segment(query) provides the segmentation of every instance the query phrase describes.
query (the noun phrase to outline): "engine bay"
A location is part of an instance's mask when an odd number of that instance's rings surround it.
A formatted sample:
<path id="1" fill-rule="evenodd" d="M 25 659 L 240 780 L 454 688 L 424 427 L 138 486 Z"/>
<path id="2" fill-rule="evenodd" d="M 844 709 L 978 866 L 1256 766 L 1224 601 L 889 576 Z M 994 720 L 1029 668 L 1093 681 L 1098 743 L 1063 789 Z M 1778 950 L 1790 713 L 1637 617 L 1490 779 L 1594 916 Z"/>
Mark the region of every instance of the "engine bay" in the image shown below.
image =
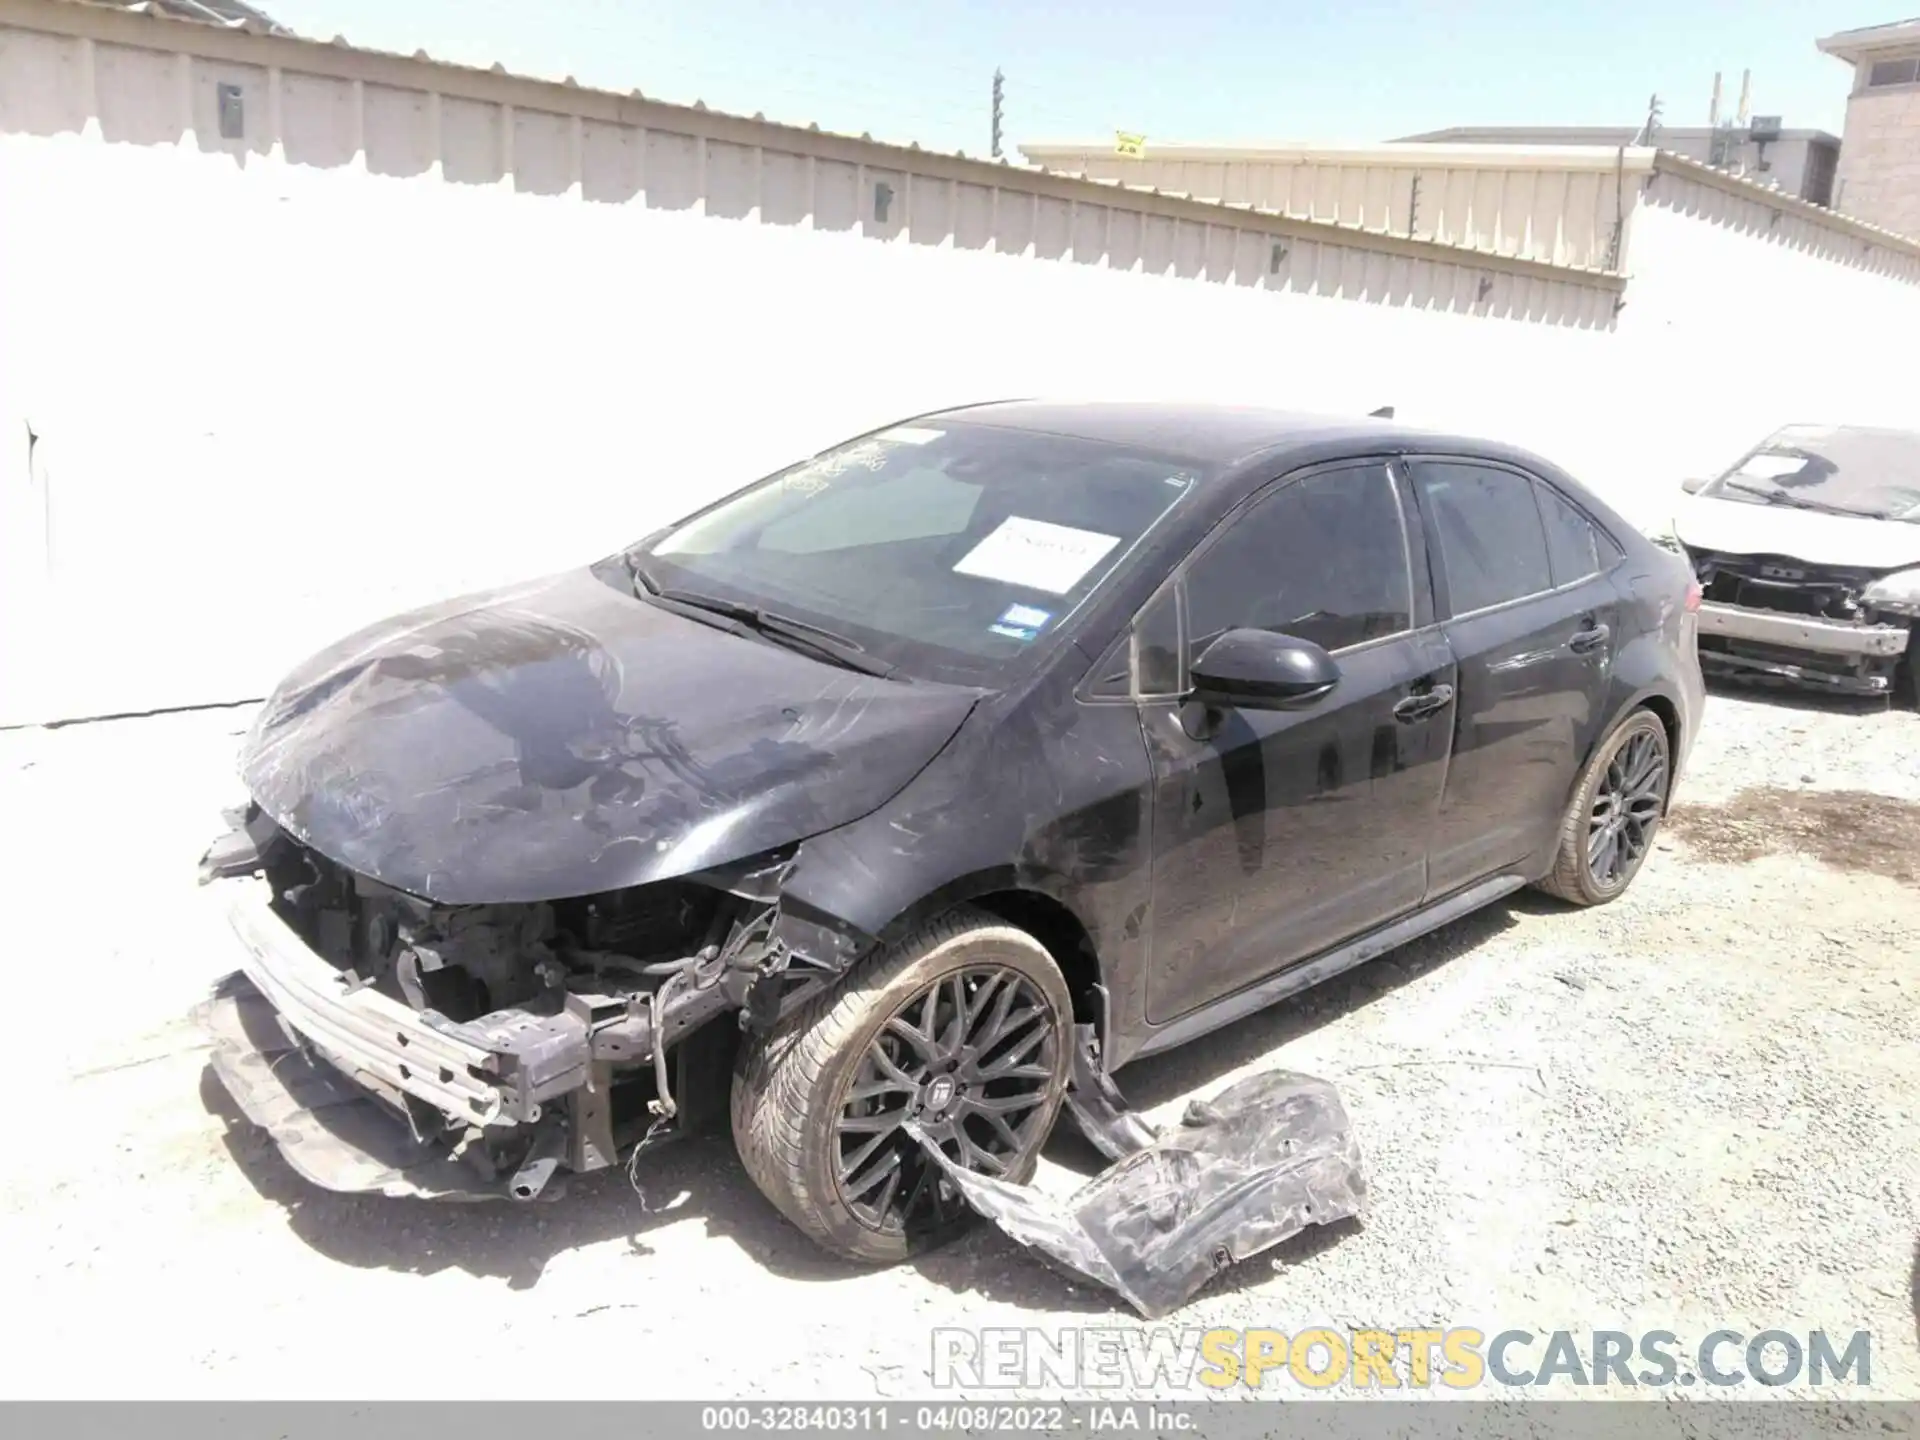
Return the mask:
<path id="1" fill-rule="evenodd" d="M 1810 565 L 1787 558 L 1720 554 L 1709 551 L 1694 551 L 1692 559 L 1707 601 L 1781 613 L 1805 615 L 1844 622 L 1879 623 L 1877 612 L 1862 603 L 1861 595 L 1881 573 L 1873 570 Z"/>
<path id="2" fill-rule="evenodd" d="M 473 1022 L 502 1009 L 558 1011 L 568 993 L 655 995 L 670 977 L 717 959 L 742 908 L 735 897 L 692 881 L 667 881 L 612 894 L 557 901 L 449 906 L 423 900 L 356 874 L 305 847 L 290 843 L 276 848 L 266 867 L 278 911 L 311 947 L 347 975 L 350 985 L 370 985 L 418 1011 L 432 1010 L 457 1023 Z"/>
<path id="3" fill-rule="evenodd" d="M 1815 565 L 1788 557 L 1741 555 L 1696 550 L 1689 552 L 1710 620 L 1717 609 L 1724 617 L 1747 616 L 1739 625 L 1703 626 L 1698 643 L 1703 664 L 1750 679 L 1812 686 L 1855 695 L 1885 695 L 1895 688 L 1899 669 L 1910 646 L 1910 617 L 1880 610 L 1867 597 L 1884 572 L 1865 568 Z"/>

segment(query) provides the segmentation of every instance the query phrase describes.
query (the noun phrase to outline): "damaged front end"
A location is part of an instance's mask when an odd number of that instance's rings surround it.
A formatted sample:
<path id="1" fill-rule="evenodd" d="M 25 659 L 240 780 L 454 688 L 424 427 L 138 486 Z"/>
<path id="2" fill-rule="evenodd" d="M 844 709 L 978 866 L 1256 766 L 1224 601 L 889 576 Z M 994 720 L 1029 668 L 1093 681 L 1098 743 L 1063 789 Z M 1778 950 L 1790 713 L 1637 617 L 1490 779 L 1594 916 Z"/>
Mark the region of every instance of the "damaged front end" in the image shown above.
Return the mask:
<path id="1" fill-rule="evenodd" d="M 1813 564 L 1788 557 L 1731 554 L 1697 549 L 1689 553 L 1705 597 L 1699 614 L 1699 654 L 1704 670 L 1730 677 L 1857 696 L 1884 696 L 1894 689 L 1900 665 L 1913 647 L 1911 608 L 1884 596 L 1883 571 Z"/>
<path id="2" fill-rule="evenodd" d="M 1231 1084 L 1211 1101 L 1192 1101 L 1178 1126 L 1116 1162 L 1065 1199 L 961 1168 L 912 1121 L 906 1127 L 973 1209 L 1062 1270 L 1117 1294 L 1146 1319 L 1159 1319 L 1179 1308 L 1218 1273 L 1314 1226 L 1358 1217 L 1366 1197 L 1358 1142 L 1336 1089 L 1325 1080 L 1274 1070 Z"/>
<path id="3" fill-rule="evenodd" d="M 763 1029 L 845 967 L 812 963 L 789 939 L 810 927 L 786 914 L 781 890 L 798 859 L 798 846 L 698 873 L 603 894 L 541 902 L 449 905 L 425 900 L 349 870 L 299 842 L 254 805 L 201 861 L 201 883 L 219 882 L 241 950 L 241 968 L 221 981 L 196 1015 L 212 1039 L 214 1071 L 246 1116 L 271 1134 L 294 1169 L 322 1188 L 438 1198 L 531 1200 L 556 1195 L 555 1176 L 608 1168 L 647 1146 L 699 1130 L 722 1112 L 734 1047 L 742 1029 Z"/>

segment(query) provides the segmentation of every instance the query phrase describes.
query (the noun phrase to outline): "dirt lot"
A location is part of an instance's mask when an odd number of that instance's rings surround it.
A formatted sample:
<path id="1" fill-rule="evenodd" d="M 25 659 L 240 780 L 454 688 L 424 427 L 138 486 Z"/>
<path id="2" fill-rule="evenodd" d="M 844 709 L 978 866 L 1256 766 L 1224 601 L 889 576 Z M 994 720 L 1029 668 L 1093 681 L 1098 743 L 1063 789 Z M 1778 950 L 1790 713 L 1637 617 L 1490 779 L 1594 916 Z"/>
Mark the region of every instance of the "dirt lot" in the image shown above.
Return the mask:
<path id="1" fill-rule="evenodd" d="M 1177 1318 L 1178 1325 L 1477 1325 L 1489 1330 L 1671 1330 L 1689 1344 L 1716 1330 L 1873 1331 L 1873 1394 L 1920 1399 L 1920 1056 L 1915 965 L 1920 943 L 1920 716 L 1717 696 L 1662 851 L 1620 904 L 1579 914 L 1528 897 L 1494 908 L 1209 1041 L 1123 1073 L 1125 1088 L 1162 1120 L 1235 1076 L 1280 1063 L 1341 1084 L 1368 1154 L 1373 1201 L 1367 1224 L 1311 1235 L 1235 1272 Z M 594 1177 L 555 1206 L 470 1209 L 328 1195 L 307 1188 L 226 1109 L 180 1016 L 229 961 L 230 945 L 190 870 L 234 792 L 228 761 L 247 712 L 230 710 L 0 734 L 0 795 L 16 920 L 7 1066 L 14 1142 L 0 1187 L 0 1288 L 14 1303 L 2 1385 L 8 1396 L 502 1395 L 889 1397 L 927 1394 L 933 1326 L 1129 1325 L 1099 1294 L 1072 1287 L 989 1230 L 907 1269 L 855 1274 L 821 1257 L 759 1200 L 722 1138 L 661 1152 L 642 1172 L 648 1209 L 619 1175 Z M 1077 1136 L 1056 1136 L 1041 1183 L 1065 1185 L 1098 1163 Z"/>

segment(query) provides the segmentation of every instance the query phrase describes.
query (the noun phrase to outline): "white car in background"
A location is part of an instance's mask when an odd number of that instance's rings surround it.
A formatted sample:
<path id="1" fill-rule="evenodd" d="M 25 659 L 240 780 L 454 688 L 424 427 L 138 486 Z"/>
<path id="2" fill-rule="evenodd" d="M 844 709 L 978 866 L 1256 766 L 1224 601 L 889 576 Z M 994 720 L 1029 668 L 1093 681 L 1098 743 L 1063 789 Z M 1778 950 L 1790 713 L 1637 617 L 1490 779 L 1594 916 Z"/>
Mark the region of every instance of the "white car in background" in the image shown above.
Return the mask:
<path id="1" fill-rule="evenodd" d="M 1853 426 L 1790 425 L 1774 433 L 1720 476 L 1687 482 L 1665 544 L 1686 554 L 1705 593 L 1698 624 L 1700 660 L 1707 673 L 1855 695 L 1897 695 L 1916 703 L 1916 660 L 1920 658 L 1920 432 Z"/>

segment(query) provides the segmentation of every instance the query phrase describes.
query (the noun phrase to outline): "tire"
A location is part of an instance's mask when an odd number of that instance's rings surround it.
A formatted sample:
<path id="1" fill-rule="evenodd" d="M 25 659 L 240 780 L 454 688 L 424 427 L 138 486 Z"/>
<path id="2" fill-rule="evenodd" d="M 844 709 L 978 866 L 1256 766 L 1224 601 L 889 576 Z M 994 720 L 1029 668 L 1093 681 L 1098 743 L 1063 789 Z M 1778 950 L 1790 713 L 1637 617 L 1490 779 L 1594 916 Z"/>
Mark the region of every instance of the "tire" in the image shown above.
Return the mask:
<path id="1" fill-rule="evenodd" d="M 1553 869 L 1536 887 L 1569 903 L 1583 907 L 1607 903 L 1624 894 L 1652 849 L 1665 809 L 1671 781 L 1670 743 L 1663 721 L 1649 710 L 1639 708 L 1627 716 L 1595 750 L 1582 775 L 1559 828 Z M 1597 812 L 1607 792 L 1632 794 L 1626 807 L 1613 803 L 1608 808 L 1609 817 L 1625 808 L 1629 818 L 1611 824 L 1615 833 L 1625 836 L 1631 855 L 1603 850 L 1601 860 L 1617 859 L 1615 868 L 1591 863 L 1589 856 L 1602 820 Z M 1637 786 L 1625 785 L 1658 756 L 1655 776 Z M 1631 754 L 1631 771 L 1620 768 L 1620 762 Z"/>
<path id="2" fill-rule="evenodd" d="M 865 1264 L 890 1264 L 949 1241 L 970 1223 L 973 1214 L 916 1144 L 889 1117 L 914 1112 L 964 1166 L 1016 1183 L 1029 1181 L 1066 1093 L 1070 1055 L 1071 1001 L 1063 976 L 1048 952 L 1027 932 L 964 906 L 879 953 L 739 1052 L 730 1097 L 735 1148 L 757 1187 L 786 1218 L 828 1252 Z M 950 1036 L 956 995 L 966 997 L 970 1019 L 964 1036 L 987 1036 L 1004 1009 L 1003 1033 L 969 1062 L 935 1055 Z M 995 1106 L 999 1124 L 972 1106 Z M 890 1074 L 875 1057 L 875 1046 L 894 1068 Z M 995 1067 L 1018 1075 L 984 1078 Z"/>

